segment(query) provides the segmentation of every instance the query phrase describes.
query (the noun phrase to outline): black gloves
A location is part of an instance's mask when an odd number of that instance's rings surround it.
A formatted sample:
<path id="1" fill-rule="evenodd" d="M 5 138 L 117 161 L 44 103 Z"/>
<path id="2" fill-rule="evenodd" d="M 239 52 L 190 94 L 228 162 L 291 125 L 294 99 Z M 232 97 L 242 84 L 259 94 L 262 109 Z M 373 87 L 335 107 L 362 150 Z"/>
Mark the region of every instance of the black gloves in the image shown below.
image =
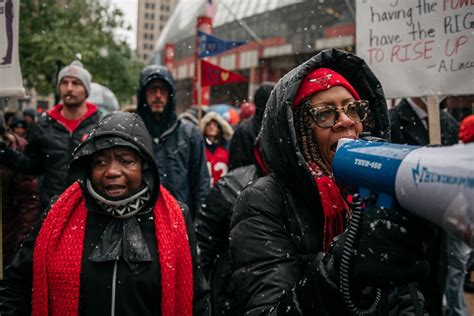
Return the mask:
<path id="1" fill-rule="evenodd" d="M 427 243 L 433 238 L 435 230 L 432 225 L 410 214 L 404 210 L 395 208 L 387 209 L 366 208 L 362 211 L 357 234 L 352 251 L 352 259 L 349 270 L 352 284 L 356 286 L 374 286 L 382 288 L 390 286 L 405 284 L 416 281 L 420 281 L 426 278 L 429 272 L 429 264 L 425 259 Z M 349 237 L 347 231 L 334 239 L 333 244 L 328 257 L 335 268 L 339 272 L 345 240 Z"/>

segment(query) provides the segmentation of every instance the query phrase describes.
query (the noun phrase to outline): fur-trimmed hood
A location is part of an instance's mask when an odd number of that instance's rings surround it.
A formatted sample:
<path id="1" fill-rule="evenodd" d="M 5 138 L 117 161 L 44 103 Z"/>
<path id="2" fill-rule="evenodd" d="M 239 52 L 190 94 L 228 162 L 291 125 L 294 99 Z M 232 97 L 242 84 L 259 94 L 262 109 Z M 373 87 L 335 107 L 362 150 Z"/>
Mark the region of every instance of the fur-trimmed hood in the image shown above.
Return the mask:
<path id="1" fill-rule="evenodd" d="M 225 140 L 228 141 L 230 140 L 233 134 L 233 130 L 229 123 L 220 115 L 216 112 L 209 112 L 202 118 L 200 123 L 199 126 L 202 133 L 204 136 L 205 129 L 207 124 L 213 120 L 215 120 L 220 127 L 221 131 L 222 131 L 223 135 L 222 135 Z"/>

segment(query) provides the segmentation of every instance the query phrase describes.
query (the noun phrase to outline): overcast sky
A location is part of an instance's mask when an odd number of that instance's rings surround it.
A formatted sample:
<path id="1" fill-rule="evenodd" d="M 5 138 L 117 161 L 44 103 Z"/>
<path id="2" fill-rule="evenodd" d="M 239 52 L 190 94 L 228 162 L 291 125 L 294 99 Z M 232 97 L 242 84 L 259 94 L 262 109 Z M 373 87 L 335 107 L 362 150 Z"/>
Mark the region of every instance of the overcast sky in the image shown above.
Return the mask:
<path id="1" fill-rule="evenodd" d="M 117 36 L 121 38 L 125 38 L 129 44 L 132 49 L 136 49 L 136 28 L 137 20 L 138 0 L 111 0 L 111 4 L 117 6 L 124 14 L 124 18 L 126 22 L 130 24 L 132 28 L 130 31 L 122 30 L 117 32 Z"/>

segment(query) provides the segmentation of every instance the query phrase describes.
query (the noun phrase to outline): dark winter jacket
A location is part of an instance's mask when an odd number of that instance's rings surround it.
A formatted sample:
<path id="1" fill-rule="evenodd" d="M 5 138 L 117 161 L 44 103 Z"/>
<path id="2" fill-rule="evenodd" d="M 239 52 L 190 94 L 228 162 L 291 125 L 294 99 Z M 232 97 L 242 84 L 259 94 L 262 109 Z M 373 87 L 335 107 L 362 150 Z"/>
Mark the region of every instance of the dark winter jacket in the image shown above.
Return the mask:
<path id="1" fill-rule="evenodd" d="M 24 154 L 6 149 L 0 155 L 0 162 L 20 171 L 37 175 L 42 175 L 42 181 L 40 187 L 40 192 L 41 208 L 44 209 L 50 202 L 52 197 L 61 193 L 68 186 L 67 174 L 73 151 L 82 141 L 98 122 L 100 118 L 100 112 L 96 113 L 82 121 L 74 132 L 70 133 L 63 125 L 53 118 L 47 113 L 42 114 L 37 125 L 39 129 L 32 137 L 25 150 Z"/>
<path id="2" fill-rule="evenodd" d="M 235 289 L 231 277 L 232 272 L 230 267 L 228 253 L 230 225 L 233 205 L 240 192 L 248 185 L 257 179 L 262 174 L 255 165 L 247 165 L 233 170 L 221 178 L 211 190 L 202 207 L 202 211 L 197 214 L 195 222 L 196 235 L 200 252 L 202 269 L 210 284 L 212 299 L 212 308 L 214 315 L 238 315 L 238 308 L 235 298 Z"/>
<path id="3" fill-rule="evenodd" d="M 200 206 L 210 189 L 210 179 L 205 156 L 205 146 L 203 138 L 198 128 L 186 120 L 178 120 L 176 114 L 176 91 L 175 82 L 170 72 L 163 66 L 152 65 L 147 67 L 142 71 L 139 84 L 137 112 L 143 120 L 155 143 L 155 159 L 158 165 L 161 182 L 173 195 L 176 199 L 188 205 L 193 219 Z M 170 97 L 164 111 L 161 115 L 158 122 L 146 103 L 145 88 L 154 79 L 160 79 L 167 83 L 170 89 Z"/>
<path id="4" fill-rule="evenodd" d="M 264 82 L 257 90 L 254 97 L 254 101 L 256 106 L 256 112 L 254 116 L 237 127 L 231 140 L 229 151 L 229 171 L 239 167 L 254 164 L 256 163 L 253 153 L 254 144 L 259 132 L 263 118 L 266 104 L 271 92 L 275 85 L 273 82 Z"/>
<path id="5" fill-rule="evenodd" d="M 40 208 L 38 180 L 35 176 L 15 171 L 4 165 L 0 165 L 0 175 L 2 188 L 2 206 L 3 252 L 3 267 L 9 265 L 14 256 L 20 247 L 21 244 L 26 238 L 38 221 Z M 16 151 L 23 152 L 27 143 L 25 139 L 13 133 L 8 133 L 7 137 L 10 141 L 10 148 Z"/>
<path id="6" fill-rule="evenodd" d="M 333 69 L 347 79 L 363 99 L 369 100 L 370 113 L 364 124 L 364 131 L 376 137 L 388 138 L 389 128 L 388 113 L 382 88 L 379 82 L 363 60 L 346 52 L 331 49 L 323 51 L 291 71 L 280 80 L 273 91 L 268 102 L 259 139 L 260 148 L 264 162 L 273 171 L 270 175 L 260 178 L 252 185 L 247 187 L 236 200 L 231 224 L 230 243 L 230 257 L 237 294 L 242 313 L 249 315 L 321 315 L 330 314 L 339 315 L 348 314 L 338 289 L 338 282 L 336 274 L 331 274 L 325 264 L 321 264 L 323 241 L 324 218 L 317 185 L 309 170 L 297 143 L 291 106 L 302 79 L 313 70 L 322 67 Z"/>
<path id="7" fill-rule="evenodd" d="M 1 192 L 2 196 L 1 200 L 2 206 L 2 242 L 3 268 L 9 265 L 19 248 L 22 242 L 31 231 L 36 223 L 39 216 L 39 208 L 38 179 L 34 176 L 15 171 L 4 165 L 0 165 Z M 26 140 L 14 133 L 7 133 L 5 136 L 8 140 L 11 149 L 22 152 L 26 145 Z"/>
<path id="8" fill-rule="evenodd" d="M 389 111 L 391 124 L 391 141 L 394 143 L 425 146 L 429 144 L 429 135 L 427 130 L 424 126 L 419 118 L 406 99 L 403 99 L 400 103 Z M 458 134 L 459 124 L 453 116 L 444 111 L 440 111 L 441 135 L 441 145 L 452 145 L 458 143 Z"/>
<path id="9" fill-rule="evenodd" d="M 83 193 L 86 197 L 86 204 L 88 212 L 86 223 L 81 270 L 79 315 L 111 315 L 112 290 L 115 286 L 115 315 L 161 315 L 161 282 L 160 265 L 158 259 L 157 245 L 152 209 L 159 195 L 159 177 L 156 165 L 154 163 L 152 143 L 144 124 L 135 114 L 116 112 L 111 120 L 107 115 L 88 140 L 76 151 L 71 165 L 70 174 L 71 179 L 80 181 Z M 118 220 L 98 210 L 98 205 L 85 188 L 84 180 L 87 176 L 91 154 L 107 146 L 107 142 L 98 142 L 104 135 L 115 137 L 114 144 L 121 140 L 133 145 L 135 150 L 139 151 L 141 157 L 145 157 L 142 172 L 143 178 L 153 193 L 150 201 L 145 208 L 136 215 L 142 235 L 146 242 L 153 261 L 142 271 L 137 274 L 133 273 L 123 258 L 117 261 L 116 280 L 113 279 L 115 261 L 94 262 L 89 259 L 92 252 L 101 241 L 101 237 L 105 227 L 110 221 Z M 6 273 L 6 277 L 0 284 L 0 315 L 31 315 L 32 264 L 34 241 L 41 227 L 37 227 L 24 244 Z M 204 289 L 204 282 L 198 263 L 196 249 L 196 242 L 192 224 L 186 208 L 182 206 L 187 228 L 193 263 L 194 285 L 194 314 L 199 315 L 207 313 L 207 293 Z"/>
<path id="10" fill-rule="evenodd" d="M 430 251 L 427 256 L 432 263 L 428 280 L 422 283 L 420 287 L 426 301 L 425 307 L 431 316 L 443 315 L 442 303 L 446 281 L 447 269 L 446 233 L 442 230 L 438 230 L 438 233 L 431 243 Z M 429 144 L 429 134 L 416 113 L 405 98 L 400 103 L 389 111 L 391 123 L 391 141 L 395 143 L 424 146 Z M 458 143 L 458 134 L 459 124 L 450 114 L 444 111 L 440 111 L 441 145 L 452 145 Z"/>

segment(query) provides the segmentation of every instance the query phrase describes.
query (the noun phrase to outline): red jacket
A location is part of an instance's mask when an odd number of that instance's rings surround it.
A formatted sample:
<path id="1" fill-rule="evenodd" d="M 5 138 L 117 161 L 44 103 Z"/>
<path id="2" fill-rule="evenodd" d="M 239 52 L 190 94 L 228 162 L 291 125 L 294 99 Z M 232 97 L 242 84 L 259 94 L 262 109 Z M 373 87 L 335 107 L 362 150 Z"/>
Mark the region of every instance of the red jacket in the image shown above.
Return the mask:
<path id="1" fill-rule="evenodd" d="M 209 172 L 211 176 L 211 187 L 224 175 L 227 173 L 228 169 L 229 151 L 222 146 L 216 145 L 212 145 L 217 147 L 212 148 L 211 146 L 206 146 L 206 156 Z"/>

